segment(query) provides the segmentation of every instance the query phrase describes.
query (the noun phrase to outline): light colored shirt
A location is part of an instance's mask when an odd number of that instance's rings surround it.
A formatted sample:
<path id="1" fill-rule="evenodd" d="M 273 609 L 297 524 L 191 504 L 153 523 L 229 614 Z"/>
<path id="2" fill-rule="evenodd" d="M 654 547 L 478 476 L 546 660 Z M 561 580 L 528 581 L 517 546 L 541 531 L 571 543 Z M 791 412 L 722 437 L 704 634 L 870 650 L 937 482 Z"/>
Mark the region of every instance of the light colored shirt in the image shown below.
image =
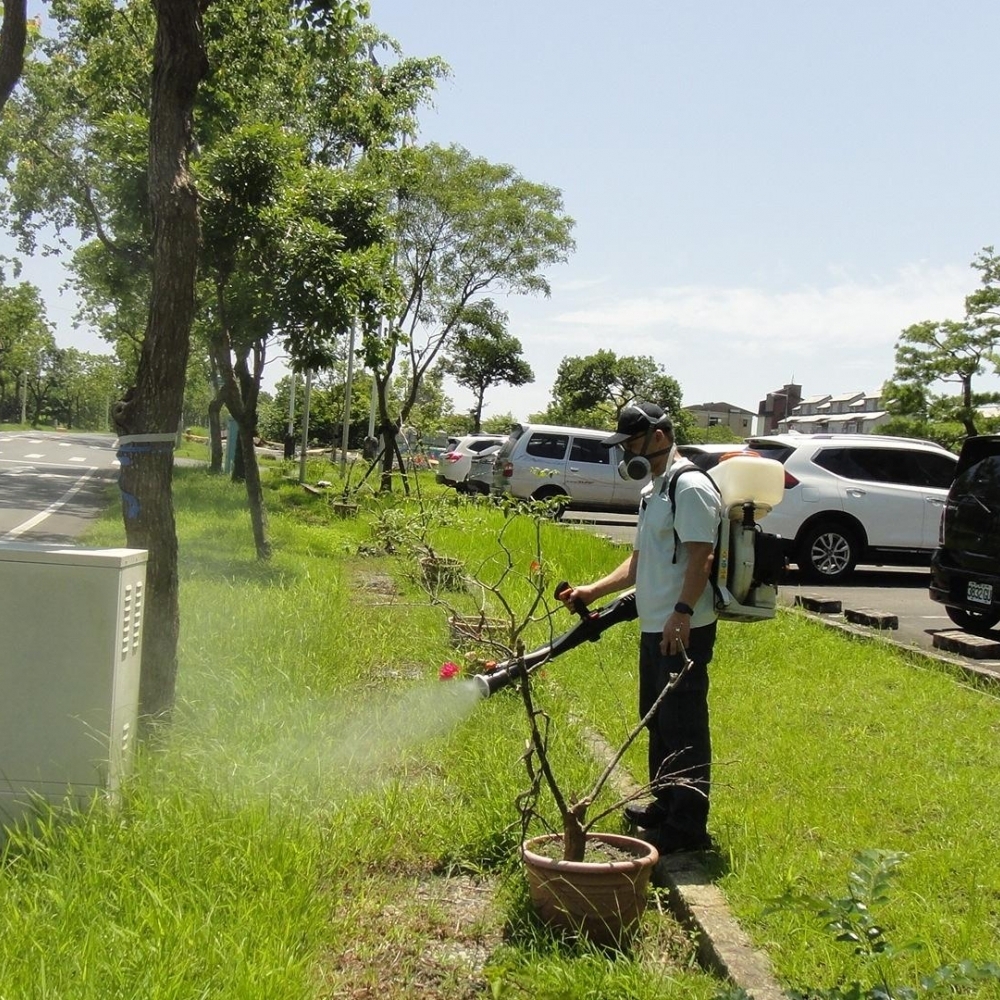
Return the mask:
<path id="1" fill-rule="evenodd" d="M 685 544 L 678 545 L 675 560 L 675 530 L 680 543 L 691 542 L 716 543 L 721 516 L 721 500 L 715 487 L 702 474 L 686 474 L 677 480 L 675 498 L 676 518 L 668 494 L 668 480 L 678 469 L 694 464 L 684 459 L 678 459 L 670 465 L 662 476 L 655 477 L 642 491 L 634 548 L 639 553 L 636 580 L 636 599 L 641 631 L 660 632 L 680 597 L 689 557 Z M 705 626 L 716 620 L 713 586 L 709 581 L 693 607 L 692 627 Z"/>

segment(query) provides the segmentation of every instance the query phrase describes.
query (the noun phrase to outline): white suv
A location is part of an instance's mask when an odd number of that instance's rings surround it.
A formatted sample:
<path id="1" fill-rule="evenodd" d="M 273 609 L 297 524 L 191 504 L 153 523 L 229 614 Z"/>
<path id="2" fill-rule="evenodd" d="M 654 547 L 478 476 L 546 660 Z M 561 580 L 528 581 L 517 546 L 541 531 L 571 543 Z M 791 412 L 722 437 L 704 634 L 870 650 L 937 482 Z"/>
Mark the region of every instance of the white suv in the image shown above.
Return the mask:
<path id="1" fill-rule="evenodd" d="M 785 471 L 785 497 L 767 516 L 767 530 L 786 538 L 786 552 L 806 578 L 830 582 L 846 579 L 859 561 L 881 564 L 925 564 L 938 543 L 940 521 L 947 493 L 956 472 L 957 456 L 933 442 L 887 436 L 854 434 L 780 434 L 746 439 L 747 447 L 764 456 L 782 461 Z"/>
<path id="2" fill-rule="evenodd" d="M 504 436 L 486 435 L 470 435 L 461 438 L 448 450 L 441 455 L 438 462 L 436 482 L 455 487 L 460 491 L 465 491 L 473 457 L 495 453 L 506 440 Z"/>
<path id="3" fill-rule="evenodd" d="M 622 480 L 616 470 L 624 454 L 619 444 L 607 449 L 602 444 L 613 432 L 552 425 L 515 425 L 508 440 L 494 458 L 492 494 L 509 493 L 521 499 L 540 499 L 565 498 L 565 506 L 593 510 L 635 512 L 638 508 L 640 492 L 644 482 Z"/>

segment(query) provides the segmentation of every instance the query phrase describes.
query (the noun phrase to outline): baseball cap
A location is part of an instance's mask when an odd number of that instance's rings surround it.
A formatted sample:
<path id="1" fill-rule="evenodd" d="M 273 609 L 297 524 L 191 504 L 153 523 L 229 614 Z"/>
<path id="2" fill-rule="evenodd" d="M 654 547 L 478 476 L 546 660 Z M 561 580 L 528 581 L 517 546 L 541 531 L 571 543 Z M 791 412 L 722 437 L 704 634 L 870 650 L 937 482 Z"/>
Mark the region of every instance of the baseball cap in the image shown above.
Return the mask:
<path id="1" fill-rule="evenodd" d="M 672 435 L 673 429 L 672 421 L 661 407 L 653 403 L 644 402 L 632 404 L 623 408 L 619 416 L 615 433 L 602 442 L 603 446 L 609 448 L 639 434 L 658 428 Z"/>

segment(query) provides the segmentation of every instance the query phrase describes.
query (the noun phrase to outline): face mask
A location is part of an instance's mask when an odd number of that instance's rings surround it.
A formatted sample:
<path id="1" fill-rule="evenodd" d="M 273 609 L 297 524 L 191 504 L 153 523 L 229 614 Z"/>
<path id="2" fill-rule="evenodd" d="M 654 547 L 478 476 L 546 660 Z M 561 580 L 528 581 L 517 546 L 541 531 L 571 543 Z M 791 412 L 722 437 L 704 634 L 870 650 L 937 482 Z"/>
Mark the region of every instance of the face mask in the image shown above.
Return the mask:
<path id="1" fill-rule="evenodd" d="M 618 464 L 618 473 L 623 480 L 640 481 L 649 477 L 652 471 L 649 459 L 664 454 L 668 454 L 666 468 L 670 467 L 676 455 L 676 448 L 672 445 L 671 447 L 645 455 L 634 455 L 626 457 Z"/>

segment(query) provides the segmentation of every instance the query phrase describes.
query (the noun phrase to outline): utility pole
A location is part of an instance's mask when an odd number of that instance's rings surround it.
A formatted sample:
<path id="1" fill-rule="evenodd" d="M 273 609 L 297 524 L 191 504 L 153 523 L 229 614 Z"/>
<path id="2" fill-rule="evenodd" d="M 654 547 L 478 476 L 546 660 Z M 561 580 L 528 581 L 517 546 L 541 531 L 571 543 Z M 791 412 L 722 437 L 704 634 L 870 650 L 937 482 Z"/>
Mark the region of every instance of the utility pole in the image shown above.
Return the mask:
<path id="1" fill-rule="evenodd" d="M 307 368 L 306 374 L 303 398 L 302 421 L 302 440 L 299 473 L 299 482 L 304 484 L 309 427 L 309 411 L 311 390 L 312 370 Z"/>
<path id="2" fill-rule="evenodd" d="M 294 458 L 294 418 L 295 392 L 297 380 L 297 374 L 291 370 L 290 375 L 289 406 L 287 425 L 283 451 L 283 455 L 286 460 Z"/>
<path id="3" fill-rule="evenodd" d="M 344 413 L 342 429 L 340 471 L 343 478 L 346 474 L 346 456 L 348 444 L 352 395 L 352 388 L 356 326 L 356 322 L 352 322 L 350 331 L 345 392 Z"/>
<path id="4" fill-rule="evenodd" d="M 22 426 L 26 423 L 26 408 L 27 386 L 27 372 L 26 370 L 22 372 L 21 381 L 21 411 L 20 422 Z"/>

